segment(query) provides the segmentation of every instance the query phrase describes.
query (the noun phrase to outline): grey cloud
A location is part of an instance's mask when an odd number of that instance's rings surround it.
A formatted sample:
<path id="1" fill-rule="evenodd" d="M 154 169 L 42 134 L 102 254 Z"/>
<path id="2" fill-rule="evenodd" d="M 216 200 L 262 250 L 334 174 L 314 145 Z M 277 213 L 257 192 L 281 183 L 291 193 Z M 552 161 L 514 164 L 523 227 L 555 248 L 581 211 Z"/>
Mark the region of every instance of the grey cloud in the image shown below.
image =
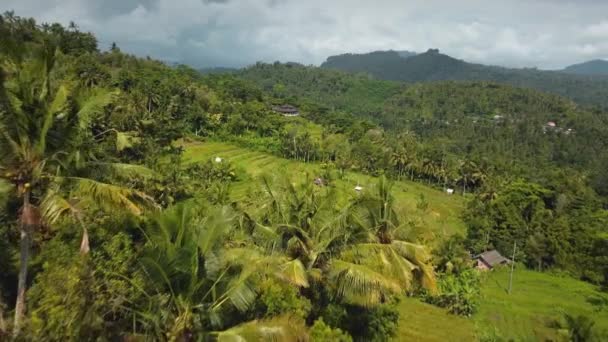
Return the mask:
<path id="1" fill-rule="evenodd" d="M 537 66 L 543 68 L 556 68 L 591 58 L 608 58 L 608 2 L 603 0 L 496 0 L 466 0 L 450 2 L 439 0 L 378 0 L 374 1 L 350 0 L 103 0 L 3 0 L 0 10 L 15 8 L 18 15 L 34 17 L 40 21 L 76 22 L 83 29 L 93 31 L 99 38 L 101 47 L 107 47 L 113 40 L 125 51 L 172 61 L 186 62 L 195 66 L 241 66 L 260 61 L 295 61 L 318 64 L 331 54 L 388 49 L 422 51 L 434 46 L 455 57 L 476 62 L 509 66 Z"/>
<path id="2" fill-rule="evenodd" d="M 224 4 L 230 1 L 231 0 L 202 0 L 204 4 L 205 3 L 209 3 L 207 4 L 211 3 Z"/>
<path id="3" fill-rule="evenodd" d="M 120 1 L 115 1 L 111 2 L 101 1 L 92 1 L 88 7 L 89 12 L 92 17 L 105 18 L 130 12 L 141 6 L 147 10 L 150 11 L 154 10 L 159 5 L 159 0 L 124 0 Z"/>

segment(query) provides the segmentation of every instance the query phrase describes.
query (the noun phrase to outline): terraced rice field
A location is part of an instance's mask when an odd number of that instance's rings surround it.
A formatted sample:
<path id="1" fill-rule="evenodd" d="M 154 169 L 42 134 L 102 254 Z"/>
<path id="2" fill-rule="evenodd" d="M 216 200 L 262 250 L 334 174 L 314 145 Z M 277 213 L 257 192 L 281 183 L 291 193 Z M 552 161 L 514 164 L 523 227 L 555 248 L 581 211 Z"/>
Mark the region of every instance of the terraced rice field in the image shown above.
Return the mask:
<path id="1" fill-rule="evenodd" d="M 505 340 L 522 341 L 567 341 L 567 332 L 554 329 L 555 322 L 561 320 L 565 313 L 576 316 L 584 315 L 594 320 L 596 330 L 608 332 L 608 308 L 604 305 L 595 305 L 591 304 L 601 298 L 607 298 L 605 293 L 601 293 L 595 286 L 566 276 L 560 277 L 555 275 L 516 268 L 513 279 L 513 285 L 511 295 L 507 291 L 509 276 L 509 268 L 502 268 L 485 274 L 482 289 L 482 295 L 479 312 L 474 316 L 480 327 L 495 327 Z"/>
<path id="2" fill-rule="evenodd" d="M 187 163 L 193 163 L 207 161 L 219 157 L 231 163 L 239 170 L 246 175 L 242 181 L 236 183 L 231 190 L 231 197 L 235 200 L 241 200 L 259 184 L 258 179 L 262 174 L 277 175 L 286 175 L 294 182 L 307 180 L 311 181 L 321 173 L 321 165 L 317 163 L 305 163 L 286 159 L 221 142 L 196 142 L 184 144 L 185 150 L 184 158 Z M 448 195 L 443 192 L 423 185 L 419 183 L 406 181 L 399 181 L 394 183 L 393 192 L 398 204 L 408 219 L 419 229 L 423 230 L 422 235 L 430 239 L 434 237 L 444 237 L 456 233 L 464 233 L 465 226 L 460 217 L 465 202 L 460 195 Z M 373 177 L 349 171 L 343 178 L 337 180 L 332 183 L 345 198 L 357 195 L 353 187 L 360 185 L 366 190 L 373 189 L 377 180 Z M 421 196 L 428 205 L 426 209 L 420 209 L 418 205 L 421 201 Z"/>
<path id="3" fill-rule="evenodd" d="M 394 341 L 412 341 L 435 342 L 457 341 L 460 342 L 475 341 L 475 325 L 472 319 L 450 314 L 444 309 L 425 303 L 413 298 L 404 298 L 399 306 L 400 317 L 398 333 Z"/>

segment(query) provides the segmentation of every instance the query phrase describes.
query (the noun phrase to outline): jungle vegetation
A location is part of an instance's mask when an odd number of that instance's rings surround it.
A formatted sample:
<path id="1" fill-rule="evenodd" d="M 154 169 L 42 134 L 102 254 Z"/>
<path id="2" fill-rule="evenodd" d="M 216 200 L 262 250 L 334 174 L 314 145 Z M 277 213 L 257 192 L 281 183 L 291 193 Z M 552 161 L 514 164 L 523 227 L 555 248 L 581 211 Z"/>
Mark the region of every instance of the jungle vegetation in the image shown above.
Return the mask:
<path id="1" fill-rule="evenodd" d="M 486 82 L 448 82 L 408 85 L 295 64 L 258 64 L 236 73 L 204 75 L 185 65 L 171 67 L 150 58 L 139 58 L 122 52 L 116 44 L 102 52 L 94 35 L 72 25 L 41 24 L 8 11 L 0 17 L 0 272 L 0 339 L 31 340 L 134 340 L 189 341 L 193 340 L 384 341 L 398 337 L 401 300 L 412 296 L 461 316 L 472 316 L 479 310 L 480 276 L 472 267 L 471 256 L 492 248 L 507 254 L 514 242 L 519 246 L 516 259 L 537 272 L 560 272 L 598 287 L 608 285 L 607 179 L 607 115 L 553 95 Z M 185 141 L 214 141 L 228 142 L 302 163 L 319 165 L 324 173 L 297 180 L 275 173 L 252 179 L 258 190 L 238 200 L 231 196 L 230 186 L 248 175 L 221 158 L 193 163 L 184 163 Z M 431 191 L 453 188 L 467 207 L 461 216 L 468 228 L 466 235 L 440 236 L 431 242 L 412 232 L 409 214 L 397 205 L 393 183 L 402 180 L 422 183 Z M 352 172 L 375 176 L 375 187 L 347 194 L 339 192 L 331 182 Z M 561 324 L 576 339 L 601 337 L 590 318 L 568 315 Z M 298 106 L 301 116 L 287 119 L 271 109 L 280 103 Z M 421 197 L 417 208 L 423 213 L 428 205 Z"/>

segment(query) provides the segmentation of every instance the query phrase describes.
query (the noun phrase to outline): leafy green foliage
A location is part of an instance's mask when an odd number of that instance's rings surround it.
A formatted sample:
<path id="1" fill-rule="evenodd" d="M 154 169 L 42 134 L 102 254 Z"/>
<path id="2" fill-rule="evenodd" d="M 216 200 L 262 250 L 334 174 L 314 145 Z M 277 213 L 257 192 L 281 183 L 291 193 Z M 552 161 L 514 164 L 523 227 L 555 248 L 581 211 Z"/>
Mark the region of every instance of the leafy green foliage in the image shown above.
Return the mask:
<path id="1" fill-rule="evenodd" d="M 332 341 L 341 342 L 351 342 L 352 338 L 347 334 L 343 332 L 338 328 L 333 329 L 329 326 L 325 324 L 322 318 L 317 319 L 311 327 L 310 334 L 310 340 L 313 342 L 328 342 Z"/>
<path id="2" fill-rule="evenodd" d="M 74 26 L 41 25 L 8 13 L 0 17 L 0 205 L 0 271 L 0 298 L 11 304 L 32 279 L 23 339 L 148 340 L 180 341 L 193 339 L 298 341 L 307 339 L 381 341 L 396 337 L 397 325 L 412 319 L 392 302 L 405 293 L 439 290 L 435 303 L 465 316 L 477 310 L 478 282 L 470 269 L 467 247 L 477 252 L 492 247 L 504 251 L 516 240 L 520 250 L 516 257 L 531 267 L 559 269 L 598 284 L 606 281 L 606 218 L 603 195 L 605 118 L 601 112 L 586 110 L 555 96 L 488 83 L 444 83 L 407 85 L 294 64 L 259 64 L 233 74 L 203 76 L 185 66 L 170 67 L 157 61 L 125 55 L 115 46 L 108 52 L 97 51 L 95 38 Z M 25 239 L 21 251 L 33 250 L 33 262 L 22 252 L 19 287 L 14 286 L 18 225 Z M 463 228 L 458 213 L 468 197 L 473 199 L 464 217 L 471 227 L 466 242 L 446 236 Z M 413 182 L 401 182 L 394 189 L 392 179 L 419 181 L 438 188 L 457 188 L 464 196 L 450 196 Z M 286 118 L 271 109 L 280 104 L 298 105 L 302 116 Z M 266 170 L 292 177 L 252 179 Z M 419 302 L 417 306 L 435 314 L 441 310 Z M 556 121 L 559 129 L 542 128 L 548 120 Z M 437 246 L 433 260 L 424 244 Z M 246 192 L 244 185 L 254 183 L 260 188 Z M 446 314 L 446 322 L 465 322 Z"/>
<path id="3" fill-rule="evenodd" d="M 360 308 L 356 307 L 347 308 L 348 316 L 353 317 L 346 322 L 343 322 L 345 330 L 349 332 L 355 341 L 388 341 L 395 337 L 397 329 L 397 324 L 399 320 L 399 312 L 394 303 L 381 305 L 373 309 L 362 312 Z"/>
<path id="4" fill-rule="evenodd" d="M 259 299 L 257 303 L 255 311 L 261 313 L 266 317 L 278 316 L 285 313 L 289 313 L 294 316 L 304 319 L 308 317 L 311 307 L 310 301 L 304 297 L 300 296 L 299 289 L 284 283 L 275 281 L 271 279 L 266 279 L 256 286 L 259 293 Z"/>
<path id="5" fill-rule="evenodd" d="M 469 269 L 457 274 L 448 274 L 440 277 L 439 284 L 439 294 L 436 296 L 428 297 L 427 300 L 431 303 L 448 309 L 450 313 L 466 316 L 472 316 L 477 310 L 479 305 L 480 287 L 480 281 L 478 271 Z"/>
<path id="6" fill-rule="evenodd" d="M 76 339 L 94 339 L 101 336 L 118 336 L 120 330 L 129 329 L 128 322 L 132 316 L 125 306 L 134 301 L 138 301 L 139 296 L 135 288 L 143 285 L 143 280 L 139 274 L 130 274 L 136 261 L 130 239 L 126 234 L 120 233 L 107 239 L 99 248 L 94 248 L 90 255 L 79 257 L 73 245 L 78 242 L 78 237 L 58 236 L 48 243 L 45 252 L 40 256 L 42 269 L 29 292 L 32 310 L 30 321 L 27 329 L 29 338 L 34 339 L 64 340 L 65 338 Z"/>
<path id="7" fill-rule="evenodd" d="M 603 244 L 605 239 L 602 234 L 606 213 L 597 205 L 594 196 L 577 187 L 577 183 L 563 184 L 559 188 L 552 191 L 537 184 L 520 181 L 516 181 L 497 191 L 495 198 L 488 200 L 478 199 L 472 202 L 465 218 L 469 223 L 469 244 L 475 252 L 480 252 L 494 247 L 508 256 L 514 242 L 518 244 L 518 253 L 516 259 L 525 261 L 529 266 L 539 269 L 546 267 L 556 267 L 564 269 L 579 277 L 598 283 L 604 281 L 605 266 L 596 262 L 603 259 Z"/>

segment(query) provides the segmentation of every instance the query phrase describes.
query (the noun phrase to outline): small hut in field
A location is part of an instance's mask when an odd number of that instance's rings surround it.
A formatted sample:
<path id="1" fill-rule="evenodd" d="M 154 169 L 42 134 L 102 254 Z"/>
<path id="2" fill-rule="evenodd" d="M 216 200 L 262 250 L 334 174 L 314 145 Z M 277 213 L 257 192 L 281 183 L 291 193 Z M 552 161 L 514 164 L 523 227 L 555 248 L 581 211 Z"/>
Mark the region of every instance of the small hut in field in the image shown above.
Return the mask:
<path id="1" fill-rule="evenodd" d="M 491 270 L 497 266 L 504 265 L 510 263 L 509 259 L 501 255 L 498 251 L 494 250 L 490 250 L 480 254 L 475 257 L 476 263 L 476 268 L 480 270 Z"/>

